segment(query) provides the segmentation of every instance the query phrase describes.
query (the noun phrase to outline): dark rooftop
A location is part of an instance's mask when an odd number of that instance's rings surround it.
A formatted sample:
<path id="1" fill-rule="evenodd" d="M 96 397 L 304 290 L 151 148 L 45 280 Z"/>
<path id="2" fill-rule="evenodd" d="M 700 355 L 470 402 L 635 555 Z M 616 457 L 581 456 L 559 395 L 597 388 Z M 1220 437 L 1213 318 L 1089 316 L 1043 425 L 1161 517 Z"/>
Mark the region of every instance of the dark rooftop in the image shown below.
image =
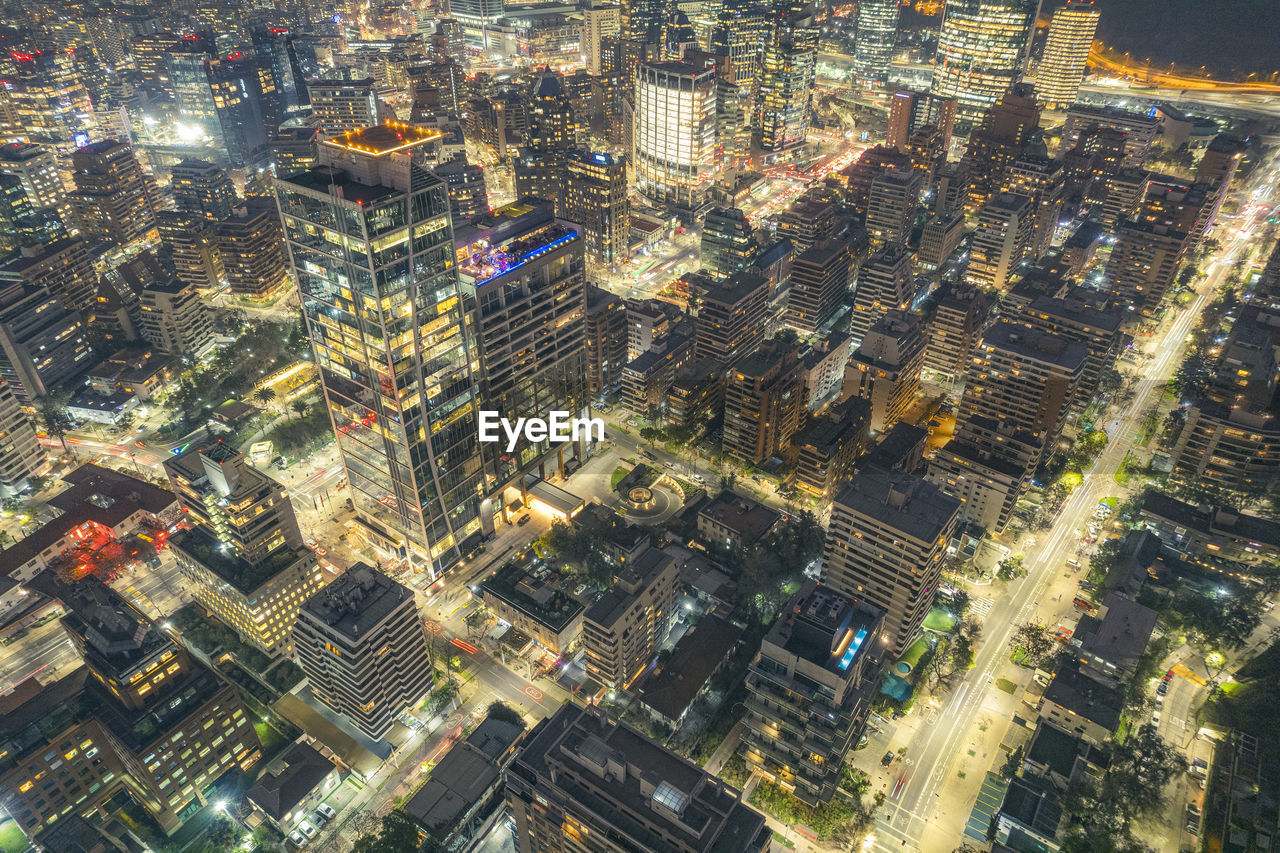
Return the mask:
<path id="1" fill-rule="evenodd" d="M 674 845 L 649 827 L 655 824 L 678 841 L 678 849 L 709 853 L 742 853 L 767 849 L 769 832 L 762 816 L 740 800 L 740 793 L 703 770 L 596 708 L 581 708 L 569 702 L 539 726 L 516 760 L 522 774 L 539 778 L 538 788 L 556 792 L 559 805 L 572 813 L 584 811 L 601 816 L 630 849 L 657 851 L 673 849 Z M 643 821 L 631 815 L 643 815 Z"/>
<path id="2" fill-rule="evenodd" d="M 1063 666 L 1044 692 L 1044 699 L 1060 706 L 1069 711 L 1112 732 L 1118 727 L 1123 704 L 1123 696 L 1118 690 L 1103 685 L 1082 673 L 1074 666 Z"/>
<path id="3" fill-rule="evenodd" d="M 357 563 L 327 586 L 310 597 L 303 606 L 303 610 L 336 632 L 352 639 L 359 639 L 362 633 L 361 624 L 366 629 L 377 624 L 405 601 L 413 599 L 413 593 L 406 587 L 363 563 Z"/>
<path id="4" fill-rule="evenodd" d="M 714 672 L 736 645 L 742 634 L 742 629 L 717 616 L 709 614 L 705 616 L 682 637 L 661 669 L 646 680 L 640 692 L 640 701 L 669 720 L 679 719 Z"/>
<path id="5" fill-rule="evenodd" d="M 482 589 L 529 616 L 558 634 L 571 624 L 584 610 L 583 605 L 564 591 L 549 569 L 543 569 L 541 574 L 534 573 L 521 563 L 509 562 L 480 584 Z"/>
<path id="6" fill-rule="evenodd" d="M 223 548 L 221 542 L 203 527 L 179 532 L 170 539 L 171 546 L 190 555 L 200 564 L 245 595 L 249 595 L 281 572 L 294 566 L 300 561 L 311 559 L 310 549 L 300 548 L 295 550 L 282 546 L 256 564 L 246 561 L 237 554 L 234 548 Z"/>
<path id="7" fill-rule="evenodd" d="M 781 520 L 781 514 L 751 499 L 726 490 L 700 511 L 699 515 L 704 516 L 710 521 L 726 527 L 735 532 L 748 545 L 754 543 L 771 530 Z"/>
<path id="8" fill-rule="evenodd" d="M 247 798 L 275 820 L 279 821 L 302 801 L 332 772 L 336 770 L 336 766 L 310 745 L 295 742 L 273 764 L 246 793 Z"/>
<path id="9" fill-rule="evenodd" d="M 885 470 L 872 466 L 864 466 L 850 483 L 846 485 L 837 498 L 836 503 L 877 521 L 889 528 L 903 532 L 920 541 L 936 541 L 959 510 L 961 501 L 944 493 L 936 486 L 913 474 Z"/>

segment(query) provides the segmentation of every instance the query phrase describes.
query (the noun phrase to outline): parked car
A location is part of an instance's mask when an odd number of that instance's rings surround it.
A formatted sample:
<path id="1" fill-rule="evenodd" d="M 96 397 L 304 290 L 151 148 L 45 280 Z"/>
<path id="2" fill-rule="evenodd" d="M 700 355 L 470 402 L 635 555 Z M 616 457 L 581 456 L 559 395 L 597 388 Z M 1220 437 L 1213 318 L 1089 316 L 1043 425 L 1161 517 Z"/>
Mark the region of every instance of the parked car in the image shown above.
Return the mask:
<path id="1" fill-rule="evenodd" d="M 299 825 L 298 829 L 309 839 L 313 839 L 318 833 L 317 828 L 304 819 Z"/>
<path id="2" fill-rule="evenodd" d="M 308 842 L 308 839 L 302 835 L 297 829 L 290 832 L 288 838 L 294 845 L 300 848 L 305 846 Z"/>
<path id="3" fill-rule="evenodd" d="M 525 514 L 518 519 L 517 524 L 519 526 L 523 526 L 531 521 L 531 517 L 529 514 Z"/>
<path id="4" fill-rule="evenodd" d="M 894 754 L 891 750 L 882 757 L 881 764 L 884 767 L 888 767 L 892 762 L 894 758 Z"/>
<path id="5" fill-rule="evenodd" d="M 317 809 L 314 813 L 313 816 L 314 823 L 317 827 L 322 826 L 328 822 L 328 817 L 324 815 Z"/>
<path id="6" fill-rule="evenodd" d="M 316 811 L 328 819 L 332 819 L 336 814 L 335 810 L 332 807 L 325 803 L 321 803 L 317 807 Z"/>

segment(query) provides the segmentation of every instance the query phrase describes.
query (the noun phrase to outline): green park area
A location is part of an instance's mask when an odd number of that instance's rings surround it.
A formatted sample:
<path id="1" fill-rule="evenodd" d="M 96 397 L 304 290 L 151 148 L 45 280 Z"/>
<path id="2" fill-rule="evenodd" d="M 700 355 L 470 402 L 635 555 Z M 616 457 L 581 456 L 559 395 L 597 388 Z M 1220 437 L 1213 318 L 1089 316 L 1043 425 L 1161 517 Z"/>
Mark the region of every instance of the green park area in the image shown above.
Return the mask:
<path id="1" fill-rule="evenodd" d="M 26 836 L 15 821 L 11 819 L 0 820 L 0 853 L 22 853 L 30 847 Z"/>
<path id="2" fill-rule="evenodd" d="M 943 633 L 948 633 L 954 628 L 956 621 L 955 615 L 948 609 L 939 605 L 934 605 L 923 622 L 925 628 Z"/>

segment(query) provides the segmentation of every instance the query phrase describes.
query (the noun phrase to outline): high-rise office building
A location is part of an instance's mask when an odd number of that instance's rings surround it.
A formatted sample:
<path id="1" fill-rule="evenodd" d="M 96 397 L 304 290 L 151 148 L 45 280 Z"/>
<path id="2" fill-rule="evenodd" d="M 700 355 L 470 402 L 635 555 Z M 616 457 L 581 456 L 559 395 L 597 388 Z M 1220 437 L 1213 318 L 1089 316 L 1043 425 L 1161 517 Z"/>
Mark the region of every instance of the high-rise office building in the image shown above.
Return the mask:
<path id="1" fill-rule="evenodd" d="M 235 686 L 191 658 L 185 648 L 156 627 L 98 579 L 89 576 L 60 595 L 66 611 L 62 625 L 85 665 L 43 686 L 31 679 L 6 698 L 5 711 L 0 717 L 0 743 L 6 744 L 5 761 L 0 766 L 0 806 L 31 836 L 58 821 L 91 813 L 120 796 L 139 804 L 167 834 L 178 830 L 186 816 L 208 804 L 209 791 L 230 770 L 246 771 L 261 758 L 261 746 Z"/>
<path id="2" fill-rule="evenodd" d="M 827 241 L 816 245 L 795 256 L 793 263 L 786 318 L 787 324 L 803 332 L 815 332 L 830 320 L 842 304 L 849 291 L 850 253 L 843 242 Z"/>
<path id="3" fill-rule="evenodd" d="M 880 673 L 885 648 L 880 638 L 886 613 L 861 597 L 847 597 L 807 579 L 765 637 L 746 677 L 748 696 L 743 737 L 744 754 L 749 766 L 758 767 L 788 786 L 799 800 L 811 805 L 829 802 L 836 792 L 845 760 L 863 732 Z"/>
<path id="4" fill-rule="evenodd" d="M 861 85 L 882 85 L 888 81 L 889 69 L 895 51 L 900 5 L 899 0 L 864 0 L 859 5 L 852 54 L 852 65 L 855 78 Z"/>
<path id="5" fill-rule="evenodd" d="M 604 267 L 613 267 L 624 262 L 629 257 L 629 199 L 625 160 L 608 154 L 579 151 L 566 156 L 566 178 L 561 216 L 580 225 L 587 259 Z"/>
<path id="6" fill-rule="evenodd" d="M 305 548 L 290 499 L 280 484 L 248 465 L 242 453 L 219 441 L 165 461 L 164 468 L 191 527 L 169 539 L 191 594 L 247 643 L 270 655 L 287 651 L 296 615 L 303 602 L 323 586 L 322 574 L 312 550 Z"/>
<path id="7" fill-rule="evenodd" d="M 29 478 L 45 473 L 49 468 L 49 462 L 36 434 L 35 428 L 22 410 L 19 401 L 7 383 L 0 379 L 0 496 L 9 497 L 20 493 L 29 487 Z"/>
<path id="8" fill-rule="evenodd" d="M 476 380 L 485 407 L 513 420 L 531 412 L 582 412 L 586 404 L 586 277 L 583 241 L 576 225 L 555 217 L 551 202 L 523 200 L 498 209 L 489 216 L 458 227 L 454 234 L 460 290 L 465 310 L 472 314 L 470 349 L 480 368 Z M 572 456 L 585 463 L 585 438 L 577 435 L 573 443 L 557 444 L 545 437 L 531 442 L 526 434 L 513 448 L 498 442 L 480 444 L 491 490 L 522 486 L 520 478 L 530 473 L 546 477 L 551 465 L 562 477 Z M 492 512 L 481 521 L 491 521 Z"/>
<path id="9" fill-rule="evenodd" d="M 768 312 L 769 290 L 768 282 L 754 271 L 743 271 L 732 275 L 726 279 L 697 287 L 698 314 L 695 321 L 697 354 L 701 358 L 713 358 L 723 367 L 731 367 L 756 349 L 764 335 Z"/>
<path id="10" fill-rule="evenodd" d="M 939 301 L 929 326 L 929 343 L 926 349 L 925 368 L 953 380 L 962 377 L 968 368 L 971 354 L 988 322 L 994 302 L 987 292 L 969 285 L 956 284 Z"/>
<path id="11" fill-rule="evenodd" d="M 1003 531 L 1011 519 L 1018 500 L 1029 484 L 1042 451 L 1041 441 L 1035 434 L 1011 424 L 980 416 L 972 416 L 960 425 L 953 438 L 929 460 L 926 478 L 947 494 L 961 501 L 959 520 L 995 533 Z"/>
<path id="12" fill-rule="evenodd" d="M 810 107 L 812 103 L 817 47 L 817 29 L 814 23 L 812 6 L 804 10 L 794 10 L 776 22 L 763 50 L 756 87 L 757 93 L 753 123 L 756 142 L 763 152 L 783 152 L 803 144 L 808 135 Z"/>
<path id="13" fill-rule="evenodd" d="M 759 254 L 759 247 L 754 238 L 754 231 L 745 213 L 741 209 L 716 207 L 709 210 L 704 219 L 700 248 L 702 270 L 718 277 L 725 277 L 741 271 L 754 264 Z"/>
<path id="14" fill-rule="evenodd" d="M 662 550 L 650 547 L 620 566 L 608 591 L 583 616 L 582 643 L 586 653 L 583 666 L 595 681 L 610 690 L 627 690 L 649 667 L 667 637 L 675 611 L 676 589 L 679 572 L 675 559 Z"/>
<path id="15" fill-rule="evenodd" d="M 1035 210 L 1033 200 L 1026 196 L 1009 193 L 1001 193 L 988 200 L 979 212 L 977 228 L 972 235 L 971 254 L 965 281 L 983 289 L 1002 292 L 1007 289 L 1012 275 L 1017 272 L 1020 264 L 1029 258 L 1034 234 Z"/>
<path id="16" fill-rule="evenodd" d="M 923 127 L 931 125 L 937 128 L 941 135 L 940 141 L 944 151 L 949 148 L 955 124 L 957 105 L 956 98 L 941 97 L 931 93 L 906 90 L 898 90 L 890 100 L 885 145 L 903 150 L 913 135 Z"/>
<path id="17" fill-rule="evenodd" d="M 917 209 L 921 192 L 921 172 L 915 169 L 907 170 L 891 169 L 873 178 L 870 190 L 865 225 L 874 247 L 882 247 L 891 244 L 905 244 L 914 229 Z"/>
<path id="18" fill-rule="evenodd" d="M 659 0 L 622 0 L 620 7 L 620 35 L 622 40 L 629 41 L 639 45 L 649 45 L 656 46 L 662 43 L 663 28 L 667 17 L 667 5 Z"/>
<path id="19" fill-rule="evenodd" d="M 324 79 L 307 80 L 307 88 L 313 118 L 322 132 L 327 135 L 334 135 L 375 125 L 379 119 L 375 81 L 371 78 L 348 80 Z"/>
<path id="20" fill-rule="evenodd" d="M 961 503 L 916 475 L 866 466 L 840 492 L 833 504 L 824 550 L 821 583 L 848 598 L 863 600 L 887 612 L 880 637 L 868 637 L 866 641 L 883 643 L 887 656 L 900 656 L 916 636 L 933 602 Z"/>
<path id="21" fill-rule="evenodd" d="M 189 158 L 181 161 L 173 167 L 171 175 L 171 186 L 175 207 L 180 211 L 196 213 L 216 221 L 221 221 L 229 216 L 237 201 L 234 187 L 227 173 L 214 163 Z"/>
<path id="22" fill-rule="evenodd" d="M 673 851 L 692 853 L 766 853 L 772 843 L 772 832 L 761 815 L 746 805 L 738 791 L 629 726 L 608 716 L 601 706 L 567 703 L 531 733 L 505 775 L 506 797 L 515 825 L 516 849 L 523 853 L 570 849 L 584 853 L 613 853 L 618 850 Z"/>
<path id="23" fill-rule="evenodd" d="M 372 739 L 382 738 L 403 711 L 422 699 L 433 688 L 434 678 L 429 658 L 426 633 L 411 589 L 359 562 L 303 603 L 292 632 L 295 655 L 317 698 L 345 718 L 361 732 Z"/>
<path id="24" fill-rule="evenodd" d="M 104 140 L 77 150 L 71 155 L 76 190 L 68 195 L 74 218 L 87 238 L 127 246 L 153 235 L 156 230 L 155 214 L 160 208 L 157 191 L 149 177 L 144 174 L 130 146 L 116 140 Z"/>
<path id="25" fill-rule="evenodd" d="M 1058 224 L 1066 194 L 1066 173 L 1060 161 L 1037 155 L 1026 155 L 1010 165 L 1002 191 L 1029 197 L 1032 201 L 1032 215 L 1033 221 L 1030 245 L 1026 256 L 1037 261 L 1050 249 Z"/>
<path id="26" fill-rule="evenodd" d="M 495 32 L 497 23 L 504 15 L 504 0 L 453 0 L 449 8 L 450 14 L 461 26 L 469 54 L 479 54 L 481 59 L 489 59 L 494 52 L 501 49 L 501 33 Z"/>
<path id="27" fill-rule="evenodd" d="M 595 397 L 618 386 L 621 381 L 621 373 L 627 362 L 627 311 L 622 300 L 610 292 L 592 284 L 587 285 L 586 330 L 587 370 L 587 392 Z"/>
<path id="28" fill-rule="evenodd" d="M 455 157 L 433 168 L 434 174 L 445 182 L 449 195 L 451 219 L 458 225 L 486 215 L 490 212 L 487 189 L 483 170 L 479 165 L 469 163 L 464 155 Z"/>
<path id="29" fill-rule="evenodd" d="M 725 78 L 744 92 L 749 100 L 754 97 L 760 62 L 760 55 L 770 31 L 770 24 L 766 21 L 764 7 L 749 0 L 730 0 L 719 10 L 710 38 L 710 52 L 715 55 L 728 58 Z"/>
<path id="30" fill-rule="evenodd" d="M 889 310 L 907 310 L 914 292 L 914 279 L 910 253 L 903 244 L 894 243 L 873 255 L 864 262 L 857 275 L 853 312 L 850 327 L 852 342 L 855 349 L 871 327 Z"/>
<path id="31" fill-rule="evenodd" d="M 805 412 L 805 375 L 797 341 L 792 333 L 788 336 L 781 335 L 767 341 L 728 372 L 726 383 L 722 451 L 749 464 L 756 464 L 785 450 L 802 425 Z"/>
<path id="32" fill-rule="evenodd" d="M 602 73 L 601 48 L 602 41 L 607 38 L 615 38 L 619 35 L 621 26 L 620 9 L 618 5 L 600 2 L 589 2 L 582 10 L 583 21 L 580 39 L 580 51 L 587 72 L 595 77 Z"/>
<path id="33" fill-rule="evenodd" d="M 203 293 L 220 287 L 225 273 L 217 239 L 217 223 L 200 214 L 174 210 L 164 210 L 156 215 L 161 244 L 177 277 Z"/>
<path id="34" fill-rule="evenodd" d="M 88 345 L 83 324 L 78 313 L 64 308 L 60 297 L 45 286 L 13 282 L 0 289 L 0 380 L 7 382 L 14 394 L 26 405 L 33 405 L 56 385 L 81 374 L 92 365 L 93 352 Z"/>
<path id="35" fill-rule="evenodd" d="M 1054 12 L 1044 49 L 1036 74 L 1036 89 L 1039 100 L 1049 109 L 1064 109 L 1074 103 L 1086 70 L 1087 62 L 1101 13 L 1093 0 L 1071 0 Z"/>
<path id="36" fill-rule="evenodd" d="M 319 166 L 276 182 L 293 272 L 300 289 L 304 313 L 362 533 L 391 559 L 408 559 L 414 567 L 435 572 L 459 560 L 461 542 L 480 530 L 479 505 L 483 496 L 476 420 L 477 392 L 470 365 L 477 356 L 466 340 L 446 184 L 413 161 L 415 153 L 439 135 L 398 123 L 352 131 L 318 144 Z M 331 254 L 355 232 L 380 242 L 379 257 L 389 262 L 402 251 L 412 254 L 387 270 L 371 256 L 340 258 Z M 368 345 L 356 353 L 345 342 L 352 339 L 384 342 L 385 349 Z"/>
<path id="37" fill-rule="evenodd" d="M 700 69 L 689 64 L 668 62 L 664 63 L 642 63 L 637 70 L 635 98 L 634 165 L 637 190 L 654 205 L 672 209 L 684 220 L 695 221 L 706 206 L 715 168 L 716 80 L 714 69 Z"/>
<path id="38" fill-rule="evenodd" d="M 5 83 L 6 97 L 13 123 L 22 131 L 21 136 L 65 145 L 73 142 L 77 134 L 91 130 L 92 104 L 74 53 L 64 50 L 14 50 L 6 51 Z"/>
<path id="39" fill-rule="evenodd" d="M 886 432 L 899 422 L 914 403 L 920 390 L 920 375 L 925 359 L 926 339 L 924 326 L 918 315 L 898 310 L 892 310 L 885 313 L 867 332 L 851 355 L 845 372 L 843 392 L 845 397 L 854 396 L 867 400 L 871 407 L 869 427 L 875 433 Z"/>
<path id="40" fill-rule="evenodd" d="M 936 64 L 931 89 L 934 95 L 956 98 L 958 102 L 957 119 L 963 129 L 971 128 L 1008 88 L 1018 80 L 1025 70 L 1030 41 L 1040 0 L 947 0 L 939 33 Z"/>
<path id="41" fill-rule="evenodd" d="M 249 299 L 269 299 L 287 283 L 287 266 L 278 216 L 270 199 L 252 198 L 239 204 L 216 227 L 216 238 L 226 280 L 232 293 Z"/>

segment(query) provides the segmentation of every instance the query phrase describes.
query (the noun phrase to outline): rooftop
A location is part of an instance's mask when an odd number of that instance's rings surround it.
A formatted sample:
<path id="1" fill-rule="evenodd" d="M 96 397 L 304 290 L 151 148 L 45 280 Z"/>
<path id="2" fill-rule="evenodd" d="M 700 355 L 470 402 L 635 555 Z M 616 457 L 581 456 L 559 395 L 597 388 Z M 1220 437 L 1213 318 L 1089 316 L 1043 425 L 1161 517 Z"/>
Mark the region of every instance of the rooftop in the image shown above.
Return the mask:
<path id="1" fill-rule="evenodd" d="M 769 832 L 762 816 L 741 801 L 739 792 L 597 708 L 581 708 L 568 702 L 536 729 L 516 760 L 523 776 L 536 778 L 539 789 L 555 793 L 565 809 L 599 815 L 630 849 L 657 850 L 681 849 L 701 853 L 738 853 L 767 849 Z"/>
<path id="2" fill-rule="evenodd" d="M 259 776 L 258 780 L 246 793 L 247 798 L 273 819 L 280 821 L 311 793 L 331 773 L 336 770 L 336 766 L 310 745 L 295 742 L 264 772 Z"/>
<path id="3" fill-rule="evenodd" d="M 1157 613 L 1117 592 L 1111 591 L 1102 602 L 1106 613 L 1084 632 L 1077 628 L 1075 639 L 1081 640 L 1081 650 L 1124 669 L 1136 667 L 1138 660 L 1144 652 L 1156 625 Z"/>
<path id="4" fill-rule="evenodd" d="M 707 614 L 685 633 L 662 668 L 646 680 L 640 692 L 640 701 L 669 720 L 679 720 L 704 685 L 736 645 L 742 634 L 742 629 L 715 615 Z"/>
<path id="5" fill-rule="evenodd" d="M 935 541 L 942 535 L 958 512 L 961 502 L 943 492 L 936 486 L 913 474 L 887 470 L 873 466 L 864 466 L 840 493 L 835 502 L 839 506 L 876 521 L 888 528 L 902 532 L 920 541 L 929 542 Z"/>
<path id="6" fill-rule="evenodd" d="M 558 634 L 570 625 L 584 611 L 584 606 L 561 588 L 558 574 L 545 567 L 532 572 L 522 563 L 508 562 L 480 584 L 482 589 L 529 616 Z"/>
<path id="7" fill-rule="evenodd" d="M 615 625 L 631 605 L 640 591 L 648 587 L 668 567 L 674 565 L 674 558 L 660 549 L 648 547 L 618 572 L 614 585 L 584 614 L 587 621 L 609 628 Z"/>
<path id="8" fill-rule="evenodd" d="M 909 424 L 904 421 L 898 421 L 862 461 L 862 465 L 873 465 L 888 470 L 901 470 L 904 461 L 921 451 L 928 437 L 927 429 Z"/>
<path id="9" fill-rule="evenodd" d="M 1050 363 L 1071 371 L 1083 364 L 1088 356 L 1088 348 L 1086 344 L 1035 330 L 1009 320 L 999 320 L 984 333 L 980 347 L 985 348 L 996 348 L 1038 361 Z"/>
<path id="10" fill-rule="evenodd" d="M 352 639 L 359 639 L 362 633 L 361 624 L 367 629 L 379 623 L 406 601 L 412 602 L 413 594 L 408 588 L 363 563 L 357 563 L 327 586 L 310 597 L 301 609 L 334 631 Z"/>
<path id="11" fill-rule="evenodd" d="M 1123 695 L 1115 689 L 1104 685 L 1083 674 L 1075 666 L 1063 666 L 1044 692 L 1044 700 L 1058 705 L 1084 719 L 1094 723 L 1113 733 L 1118 726 L 1123 705 Z"/>
<path id="12" fill-rule="evenodd" d="M 847 597 L 810 580 L 803 585 L 763 641 L 843 678 L 860 670 L 854 663 L 857 657 L 875 653 L 875 639 L 885 612 L 869 603 Z"/>
<path id="13" fill-rule="evenodd" d="M 503 758 L 524 734 L 524 727 L 487 717 L 465 740 L 453 746 L 432 770 L 429 778 L 400 808 L 423 827 L 443 839 L 484 796 L 485 792 L 500 781 L 501 772 L 506 763 Z"/>
<path id="14" fill-rule="evenodd" d="M 1145 493 L 1142 500 L 1142 512 L 1164 519 L 1206 535 L 1227 535 L 1258 544 L 1276 548 L 1280 547 L 1280 523 L 1256 516 L 1240 513 L 1230 508 L 1190 504 L 1153 490 Z"/>
<path id="15" fill-rule="evenodd" d="M 745 544 L 752 544 L 768 533 L 781 518 L 781 514 L 751 499 L 726 490 L 718 496 L 701 510 L 699 515 L 709 521 L 728 528 L 738 535 Z"/>
<path id="16" fill-rule="evenodd" d="M 300 561 L 313 559 L 310 549 L 301 548 L 296 551 L 287 547 L 280 547 L 256 564 L 246 561 L 237 554 L 234 548 L 226 547 L 202 526 L 176 534 L 170 541 L 171 546 L 187 554 L 243 594 L 250 595 L 281 572 L 294 566 Z"/>

